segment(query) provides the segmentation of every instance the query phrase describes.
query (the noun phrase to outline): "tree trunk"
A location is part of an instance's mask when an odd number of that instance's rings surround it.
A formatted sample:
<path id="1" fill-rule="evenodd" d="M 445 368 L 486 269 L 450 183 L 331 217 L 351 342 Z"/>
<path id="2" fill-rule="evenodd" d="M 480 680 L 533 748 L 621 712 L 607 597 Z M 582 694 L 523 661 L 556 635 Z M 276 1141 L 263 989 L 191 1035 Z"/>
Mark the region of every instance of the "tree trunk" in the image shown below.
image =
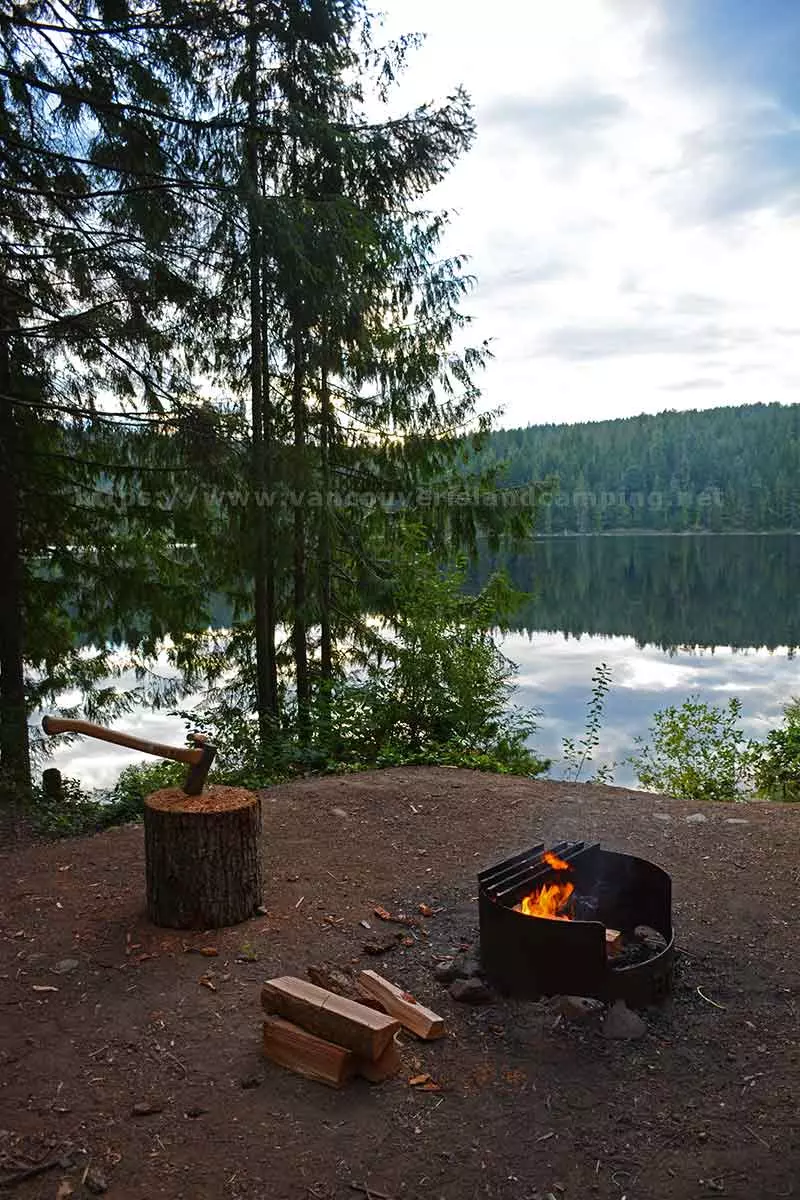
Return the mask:
<path id="1" fill-rule="evenodd" d="M 19 466 L 17 448 L 17 434 L 13 400 L 14 391 L 11 366 L 11 334 L 0 331 L 0 802 L 25 799 L 30 792 L 31 782 L 24 665 L 23 572 L 20 522 Z M 0 330 L 7 330 L 17 324 L 13 305 L 0 291 Z"/>
<path id="2" fill-rule="evenodd" d="M 294 615 L 292 638 L 295 667 L 298 715 L 298 734 L 302 744 L 308 741 L 310 730 L 310 677 L 308 659 L 306 610 L 307 604 L 306 533 L 305 511 L 302 502 L 294 505 L 294 545 L 293 549 Z M 293 318 L 293 341 L 292 414 L 294 431 L 295 485 L 303 496 L 306 479 L 305 456 L 304 367 L 302 337 L 298 318 Z"/>
<path id="3" fill-rule="evenodd" d="M 251 513 L 256 533 L 254 615 L 256 658 L 256 703 L 262 747 L 266 744 L 278 715 L 277 679 L 274 638 L 274 586 L 271 579 L 273 568 L 269 524 L 271 520 L 268 491 L 270 484 L 267 462 L 268 449 L 265 433 L 264 364 L 263 245 L 260 214 L 258 210 L 259 186 L 258 147 L 256 133 L 258 118 L 258 35 L 256 27 L 256 1 L 250 0 L 248 7 L 249 24 L 247 42 L 248 68 L 248 126 L 245 150 L 249 228 L 249 308 L 251 352 L 250 378 L 252 443 L 252 477 L 253 491 Z"/>
<path id="4" fill-rule="evenodd" d="M 332 514 L 330 504 L 331 476 L 330 469 L 330 438 L 332 419 L 329 380 L 327 370 L 323 369 L 321 378 L 320 401 L 321 406 L 320 421 L 320 449 L 323 498 L 321 513 L 319 566 L 320 639 L 320 669 L 323 688 L 329 691 L 333 678 L 332 620 L 331 612 L 332 602 Z"/>
<path id="5" fill-rule="evenodd" d="M 275 579 L 277 572 L 275 557 L 275 531 L 272 501 L 263 506 L 261 527 L 263 540 L 261 557 L 264 594 L 263 598 L 262 633 L 267 699 L 270 712 L 276 722 L 279 716 L 279 704 L 277 658 L 275 639 L 277 617 Z M 263 367 L 262 374 L 263 424 L 263 485 L 265 492 L 274 489 L 276 482 L 274 432 L 269 355 L 270 318 L 271 312 L 268 295 L 267 264 L 262 251 L 262 319 L 265 325 L 262 340 Z"/>
<path id="6" fill-rule="evenodd" d="M 144 814 L 147 909 L 149 919 L 158 926 L 181 929 L 208 929 L 234 925 L 253 917 L 262 902 L 263 886 L 260 801 L 256 795 L 243 789 L 210 785 L 198 796 L 189 796 L 177 787 L 161 789 L 145 799 Z"/>

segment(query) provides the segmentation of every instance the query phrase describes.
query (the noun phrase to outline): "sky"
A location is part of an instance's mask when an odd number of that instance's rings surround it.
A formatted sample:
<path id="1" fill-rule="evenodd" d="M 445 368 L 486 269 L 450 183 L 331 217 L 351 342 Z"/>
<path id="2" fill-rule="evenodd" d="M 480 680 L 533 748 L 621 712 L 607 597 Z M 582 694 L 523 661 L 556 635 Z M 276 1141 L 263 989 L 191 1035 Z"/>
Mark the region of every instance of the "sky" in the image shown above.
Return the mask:
<path id="1" fill-rule="evenodd" d="M 472 337 L 492 339 L 494 360 L 482 377 L 483 408 L 503 410 L 497 425 L 593 420 L 674 409 L 797 400 L 800 375 L 800 70 L 800 3 L 794 0 L 456 0 L 384 0 L 387 33 L 422 31 L 426 43 L 413 55 L 394 104 L 405 106 L 444 96 L 461 83 L 474 98 L 477 142 L 430 199 L 454 212 L 445 249 L 466 254 L 477 284 L 464 309 L 473 316 Z"/>

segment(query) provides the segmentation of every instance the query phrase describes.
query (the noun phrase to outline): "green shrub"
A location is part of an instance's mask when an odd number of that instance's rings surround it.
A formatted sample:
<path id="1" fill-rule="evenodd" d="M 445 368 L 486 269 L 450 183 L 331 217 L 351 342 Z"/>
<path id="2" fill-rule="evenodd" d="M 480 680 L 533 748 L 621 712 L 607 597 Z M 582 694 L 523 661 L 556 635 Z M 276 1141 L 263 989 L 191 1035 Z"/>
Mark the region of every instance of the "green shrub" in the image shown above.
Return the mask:
<path id="1" fill-rule="evenodd" d="M 503 576 L 495 576 L 476 597 L 463 592 L 465 568 L 441 572 L 427 555 L 420 553 L 407 566 L 395 594 L 396 609 L 391 618 L 391 628 L 365 630 L 351 674 L 317 691 L 310 716 L 310 736 L 306 742 L 299 741 L 291 696 L 287 697 L 282 724 L 262 744 L 256 719 L 238 688 L 229 698 L 223 689 L 215 692 L 214 703 L 201 710 L 180 713 L 187 722 L 211 736 L 217 747 L 216 776 L 225 782 L 254 787 L 309 773 L 326 773 L 408 764 L 447 765 L 525 775 L 540 775 L 549 765 L 526 744 L 536 727 L 534 713 L 508 707 L 516 668 L 499 650 L 493 634 L 520 600 Z"/>
<path id="2" fill-rule="evenodd" d="M 771 800 L 800 802 L 800 698 L 794 698 L 784 709 L 785 722 L 782 726 L 768 734 L 765 742 L 759 748 L 755 757 L 755 781 L 758 794 Z"/>
<path id="3" fill-rule="evenodd" d="M 145 799 L 147 795 L 162 788 L 179 785 L 184 781 L 187 767 L 181 764 L 162 760 L 145 762 L 141 764 L 132 764 L 122 770 L 115 786 L 108 794 L 107 803 L 103 805 L 104 811 L 108 816 L 107 824 L 118 824 L 142 820 Z"/>
<path id="4" fill-rule="evenodd" d="M 30 805 L 26 806 L 26 815 L 31 828 L 39 836 L 52 838 L 83 835 L 94 832 L 101 827 L 98 823 L 101 804 L 82 789 L 79 781 L 65 776 L 62 780 L 62 798 L 56 799 L 45 793 L 41 786 L 34 786 Z"/>
<path id="5" fill-rule="evenodd" d="M 53 838 L 87 835 L 114 826 L 142 820 L 144 797 L 158 788 L 182 782 L 186 769 L 179 764 L 164 762 L 154 762 L 141 765 L 132 765 L 123 769 L 115 786 L 111 791 L 85 792 L 78 780 L 66 777 L 62 779 L 62 798 L 55 799 L 45 793 L 41 786 L 35 786 L 27 813 L 31 828 L 38 836 Z"/>
<path id="6" fill-rule="evenodd" d="M 679 707 L 671 706 L 656 713 L 649 731 L 652 745 L 641 738 L 635 739 L 640 749 L 628 761 L 632 764 L 643 787 L 686 799 L 722 801 L 738 801 L 752 788 L 755 744 L 747 740 L 739 725 L 741 702 L 733 697 L 725 707 L 710 705 L 691 696 Z"/>

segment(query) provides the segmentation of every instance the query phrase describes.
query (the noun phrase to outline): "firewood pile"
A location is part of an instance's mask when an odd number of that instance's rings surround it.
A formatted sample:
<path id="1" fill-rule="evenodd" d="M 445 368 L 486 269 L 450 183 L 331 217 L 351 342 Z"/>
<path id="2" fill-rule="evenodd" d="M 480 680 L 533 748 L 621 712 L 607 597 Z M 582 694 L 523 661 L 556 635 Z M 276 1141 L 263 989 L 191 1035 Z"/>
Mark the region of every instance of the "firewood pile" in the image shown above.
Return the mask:
<path id="1" fill-rule="evenodd" d="M 354 981 L 312 967 L 308 973 L 318 980 L 324 979 L 350 991 L 349 996 L 297 977 L 285 976 L 265 981 L 260 996 L 265 1013 L 263 1032 L 264 1053 L 269 1060 L 300 1075 L 339 1088 L 356 1075 L 378 1084 L 397 1074 L 401 1065 L 398 1035 L 402 1028 L 425 1040 L 436 1039 L 445 1035 L 444 1020 L 402 989 L 372 971 L 362 971 Z"/>

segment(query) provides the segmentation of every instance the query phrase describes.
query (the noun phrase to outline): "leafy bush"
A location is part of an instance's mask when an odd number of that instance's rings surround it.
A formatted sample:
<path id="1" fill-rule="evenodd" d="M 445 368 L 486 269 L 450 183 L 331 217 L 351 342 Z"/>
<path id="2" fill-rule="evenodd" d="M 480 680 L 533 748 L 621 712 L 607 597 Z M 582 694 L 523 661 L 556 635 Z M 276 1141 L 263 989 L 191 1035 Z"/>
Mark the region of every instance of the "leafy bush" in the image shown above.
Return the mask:
<path id="1" fill-rule="evenodd" d="M 494 575 L 476 596 L 464 593 L 465 564 L 449 572 L 439 571 L 426 555 L 419 555 L 404 572 L 397 593 L 391 631 L 375 631 L 361 673 L 334 686 L 327 701 L 328 715 L 318 729 L 327 760 L 353 766 L 380 766 L 408 763 L 444 764 L 525 775 L 538 775 L 548 767 L 526 744 L 536 727 L 536 713 L 508 707 L 517 667 L 500 652 L 494 632 L 503 626 L 521 598 L 504 575 Z"/>
<path id="2" fill-rule="evenodd" d="M 26 814 L 32 831 L 43 837 L 57 837 L 78 836 L 94 832 L 102 826 L 98 825 L 101 804 L 82 789 L 79 780 L 63 777 L 62 782 L 62 798 L 53 798 L 38 786 L 33 789 L 32 802 L 27 808 Z"/>
<path id="3" fill-rule="evenodd" d="M 759 795 L 773 800 L 800 802 L 800 698 L 794 698 L 784 709 L 785 723 L 768 734 L 766 741 L 759 747 L 755 757 L 755 783 Z"/>
<path id="4" fill-rule="evenodd" d="M 725 707 L 710 705 L 691 696 L 679 707 L 671 706 L 656 713 L 649 731 L 652 745 L 643 738 L 635 739 L 640 748 L 629 760 L 635 769 L 640 783 L 646 788 L 693 800 L 732 801 L 741 799 L 752 786 L 755 745 L 746 739 L 738 723 L 741 713 L 741 702 L 733 697 Z"/>
<path id="5" fill-rule="evenodd" d="M 508 708 L 516 667 L 499 651 L 493 635 L 519 600 L 503 575 L 494 577 L 476 597 L 463 593 L 464 564 L 450 572 L 439 571 L 427 555 L 419 554 L 404 570 L 396 589 L 391 628 L 365 628 L 351 674 L 318 691 L 311 713 L 311 733 L 307 743 L 300 742 L 290 697 L 286 701 L 284 721 L 262 745 L 257 720 L 237 690 L 230 698 L 223 689 L 216 691 L 213 705 L 181 716 L 213 738 L 218 750 L 216 776 L 226 782 L 255 787 L 307 773 L 324 773 L 408 764 L 447 765 L 526 775 L 538 775 L 549 766 L 525 744 L 535 729 L 535 714 Z"/>
<path id="6" fill-rule="evenodd" d="M 41 787 L 34 788 L 28 817 L 32 830 L 41 836 L 54 838 L 87 835 L 114 826 L 142 820 L 144 797 L 159 788 L 182 782 L 186 770 L 177 763 L 155 762 L 142 765 L 131 765 L 123 770 L 114 788 L 110 791 L 85 792 L 78 780 L 66 777 L 62 779 L 62 797 L 57 799 L 45 793 Z"/>
<path id="7" fill-rule="evenodd" d="M 145 796 L 159 789 L 182 784 L 186 774 L 186 767 L 182 764 L 165 761 L 156 761 L 130 765 L 122 770 L 115 786 L 108 794 L 107 802 L 103 807 L 109 815 L 108 824 L 118 824 L 142 820 Z"/>

